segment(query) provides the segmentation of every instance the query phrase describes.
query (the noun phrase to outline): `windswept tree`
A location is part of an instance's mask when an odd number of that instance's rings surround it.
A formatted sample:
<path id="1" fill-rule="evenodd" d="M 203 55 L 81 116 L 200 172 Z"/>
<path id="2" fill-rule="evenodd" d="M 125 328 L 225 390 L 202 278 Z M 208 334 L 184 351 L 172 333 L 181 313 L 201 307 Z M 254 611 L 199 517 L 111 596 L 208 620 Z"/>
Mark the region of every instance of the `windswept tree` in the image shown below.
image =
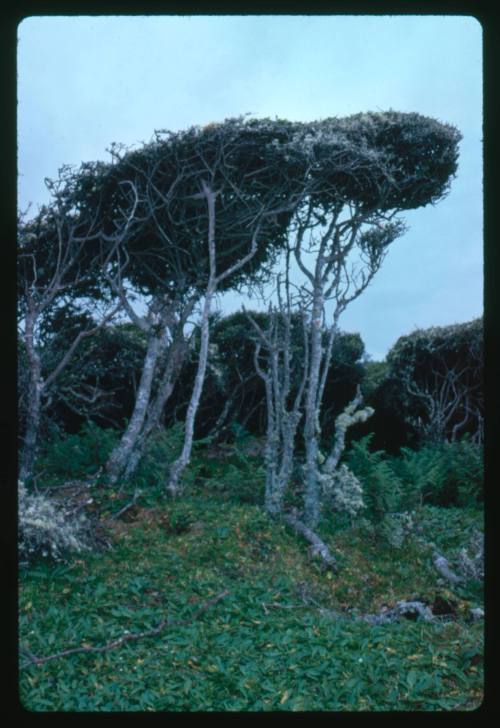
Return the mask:
<path id="1" fill-rule="evenodd" d="M 307 360 L 303 370 L 304 502 L 304 514 L 307 525 L 314 528 L 320 517 L 322 496 L 338 478 L 339 460 L 344 446 L 346 429 L 370 414 L 370 409 L 360 409 L 362 396 L 358 395 L 338 419 L 336 432 L 325 454 L 321 449 L 321 409 L 340 317 L 346 307 L 366 289 L 381 266 L 389 246 L 405 231 L 404 222 L 397 216 L 403 211 L 438 202 L 446 193 L 457 167 L 459 132 L 453 127 L 414 113 L 364 113 L 341 119 L 332 119 L 301 125 L 291 140 L 282 145 L 291 158 L 307 159 L 308 174 L 307 191 L 291 222 L 289 248 L 302 277 L 296 304 L 307 321 Z"/>
<path id="2" fill-rule="evenodd" d="M 19 476 L 23 480 L 31 476 L 36 455 L 42 411 L 50 402 L 53 390 L 75 355 L 84 340 L 93 335 L 116 315 L 119 308 L 103 287 L 104 272 L 111 262 L 135 212 L 136 198 L 130 185 L 120 189 L 121 210 L 113 219 L 108 231 L 106 256 L 101 252 L 100 210 L 98 206 L 90 216 L 81 208 L 74 187 L 81 174 L 63 166 L 56 181 L 46 181 L 51 194 L 51 203 L 41 208 L 37 215 L 30 220 L 20 219 L 18 227 L 18 270 L 17 274 L 18 296 L 18 323 L 20 354 L 27 366 L 24 406 L 23 439 L 20 456 Z M 75 316 L 79 323 L 75 328 Z"/>
<path id="3" fill-rule="evenodd" d="M 282 121 L 231 119 L 222 123 L 175 133 L 159 131 L 151 143 L 132 151 L 113 146 L 113 163 L 100 170 L 94 180 L 84 179 L 80 189 L 82 205 L 88 210 L 99 209 L 103 239 L 107 239 L 109 225 L 119 212 L 121 190 L 125 184 L 137 189 L 138 201 L 134 219 L 120 248 L 121 259 L 108 271 L 107 280 L 129 317 L 147 335 L 148 345 L 134 411 L 120 443 L 108 462 L 108 476 L 112 482 L 131 473 L 146 436 L 156 425 L 172 389 L 173 373 L 186 350 L 186 335 L 189 317 L 197 311 L 200 330 L 199 359 L 186 416 L 184 446 L 168 477 L 168 489 L 176 494 L 182 472 L 190 457 L 195 420 L 206 371 L 209 346 L 209 322 L 215 293 L 260 280 L 265 275 L 278 250 L 284 246 L 290 217 L 303 197 L 305 167 L 284 151 L 284 143 L 292 137 L 297 125 Z M 139 297 L 146 312 L 141 314 L 133 304 Z"/>

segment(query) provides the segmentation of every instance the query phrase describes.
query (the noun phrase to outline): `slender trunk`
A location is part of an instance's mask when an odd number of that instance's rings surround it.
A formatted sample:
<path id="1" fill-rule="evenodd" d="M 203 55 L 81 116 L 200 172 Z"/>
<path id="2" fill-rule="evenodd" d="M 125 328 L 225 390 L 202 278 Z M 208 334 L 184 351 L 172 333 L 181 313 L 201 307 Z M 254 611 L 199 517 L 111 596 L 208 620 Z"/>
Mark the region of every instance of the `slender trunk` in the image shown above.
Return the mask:
<path id="1" fill-rule="evenodd" d="M 292 475 L 294 462 L 295 442 L 297 428 L 300 418 L 300 412 L 292 412 L 286 414 L 286 419 L 284 427 L 283 440 L 283 450 L 281 458 L 281 465 L 279 473 L 279 480 L 282 485 L 283 495 Z"/>
<path id="2" fill-rule="evenodd" d="M 319 435 L 318 394 L 320 369 L 322 357 L 321 324 L 323 309 L 323 300 L 320 292 L 316 290 L 314 295 L 312 315 L 310 330 L 310 369 L 306 397 L 304 435 L 306 451 L 304 509 L 306 524 L 312 528 L 316 527 L 320 516 L 320 499 L 318 473 L 319 444 L 318 439 Z"/>
<path id="3" fill-rule="evenodd" d="M 206 182 L 202 181 L 203 196 L 206 198 L 208 219 L 208 235 L 209 271 L 204 304 L 202 312 L 200 350 L 197 370 L 193 388 L 186 416 L 183 448 L 178 459 L 171 465 L 167 485 L 167 491 L 173 496 L 178 495 L 180 479 L 185 468 L 189 464 L 192 448 L 195 419 L 205 378 L 208 358 L 209 332 L 209 323 L 212 301 L 217 289 L 218 282 L 228 275 L 235 266 L 217 277 L 216 270 L 215 217 L 215 203 L 216 195 Z"/>
<path id="4" fill-rule="evenodd" d="M 271 374 L 265 374 L 260 370 L 260 376 L 264 379 L 266 386 L 266 393 L 268 422 L 265 454 L 266 470 L 265 508 L 270 515 L 274 516 L 283 513 L 284 497 L 293 472 L 296 432 L 301 415 L 300 406 L 302 395 L 302 390 L 296 398 L 294 405 L 291 411 L 286 408 L 286 391 L 281 388 L 280 370 L 278 366 L 271 366 Z M 291 366 L 288 360 L 284 366 Z"/>
<path id="5" fill-rule="evenodd" d="M 266 511 L 272 516 L 283 514 L 285 494 L 289 485 L 292 475 L 294 463 L 295 439 L 298 422 L 300 418 L 300 414 L 293 412 L 284 414 L 285 421 L 281 437 L 276 431 L 274 435 L 275 442 L 271 443 L 270 451 L 272 455 L 272 461 L 267 463 L 267 471 L 265 505 Z"/>
<path id="6" fill-rule="evenodd" d="M 161 352 L 161 345 L 165 343 L 164 330 L 161 335 L 150 329 L 148 344 L 145 359 L 133 412 L 127 427 L 117 447 L 113 450 L 106 466 L 106 471 L 109 484 L 114 485 L 125 470 L 129 458 L 139 437 L 147 412 L 150 401 L 153 380 L 156 370 L 158 358 Z"/>
<path id="7" fill-rule="evenodd" d="M 255 255 L 257 248 L 257 241 L 260 228 L 260 222 L 258 222 L 253 233 L 250 251 L 238 261 L 221 273 L 217 274 L 216 269 L 215 214 L 215 202 L 217 195 L 203 179 L 201 195 L 206 198 L 208 218 L 208 236 L 209 272 L 202 315 L 200 353 L 193 389 L 186 416 L 184 443 L 180 457 L 171 465 L 168 479 L 167 490 L 173 497 L 178 494 L 181 475 L 189 462 L 193 443 L 194 425 L 203 386 L 207 366 L 209 337 L 209 322 L 212 302 L 220 282 L 232 275 L 249 261 Z"/>
<path id="8" fill-rule="evenodd" d="M 43 390 L 43 384 L 41 376 L 41 360 L 34 343 L 34 332 L 35 320 L 33 315 L 26 315 L 24 337 L 29 366 L 29 382 L 24 440 L 20 456 L 19 479 L 23 481 L 32 476 L 36 456 L 41 418 L 41 406 Z"/>
<path id="9" fill-rule="evenodd" d="M 209 436 L 215 440 L 219 435 L 223 428 L 226 422 L 230 410 L 234 404 L 235 395 L 228 397 L 221 412 L 209 434 Z"/>
<path id="10" fill-rule="evenodd" d="M 215 291 L 215 286 L 209 285 L 206 293 L 202 316 L 200 350 L 197 370 L 191 396 L 186 415 L 185 426 L 184 444 L 180 455 L 170 468 L 167 490 L 173 496 L 178 495 L 180 478 L 189 461 L 192 449 L 195 419 L 204 382 L 208 358 L 209 332 L 209 321 L 212 301 Z"/>
<path id="11" fill-rule="evenodd" d="M 272 383 L 268 375 L 264 380 L 266 387 L 267 411 L 267 430 L 265 451 L 264 454 L 266 465 L 265 502 L 265 508 L 268 513 L 273 516 L 280 513 L 282 506 L 278 488 L 278 472 L 277 474 L 279 451 L 279 434 L 277 428 L 275 407 L 274 404 Z"/>

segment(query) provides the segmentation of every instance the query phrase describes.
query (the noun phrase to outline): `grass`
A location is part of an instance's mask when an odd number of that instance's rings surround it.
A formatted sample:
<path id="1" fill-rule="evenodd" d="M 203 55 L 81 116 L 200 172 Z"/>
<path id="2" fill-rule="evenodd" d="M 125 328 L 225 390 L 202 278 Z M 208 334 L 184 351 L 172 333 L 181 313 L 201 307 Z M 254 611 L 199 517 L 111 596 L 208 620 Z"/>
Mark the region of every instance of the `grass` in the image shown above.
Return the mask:
<path id="1" fill-rule="evenodd" d="M 101 553 L 89 553 L 66 565 L 40 564 L 21 573 L 19 625 L 21 643 L 39 658 L 71 647 L 104 645 L 127 631 L 138 632 L 153 628 L 164 618 L 188 620 L 204 602 L 226 589 L 230 593 L 189 625 L 167 627 L 159 636 L 133 641 L 103 653 L 77 654 L 21 670 L 20 695 L 23 705 L 30 711 L 472 711 L 482 702 L 482 623 L 467 623 L 468 609 L 480 602 L 479 586 L 451 592 L 438 579 L 427 552 L 411 540 L 397 550 L 363 531 L 335 521 L 322 530 L 342 568 L 336 576 L 308 559 L 307 545 L 281 524 L 270 521 L 259 506 L 205 494 L 157 506 L 145 501 L 130 514 L 132 520 L 115 523 L 112 548 Z M 351 618 L 357 614 L 375 612 L 402 599 L 418 597 L 431 601 L 439 597 L 454 603 L 454 620 L 432 623 L 405 620 L 389 625 L 374 626 Z M 419 514 L 421 528 L 449 557 L 458 548 L 464 530 L 481 525 L 481 513 L 462 509 L 425 508 Z"/>

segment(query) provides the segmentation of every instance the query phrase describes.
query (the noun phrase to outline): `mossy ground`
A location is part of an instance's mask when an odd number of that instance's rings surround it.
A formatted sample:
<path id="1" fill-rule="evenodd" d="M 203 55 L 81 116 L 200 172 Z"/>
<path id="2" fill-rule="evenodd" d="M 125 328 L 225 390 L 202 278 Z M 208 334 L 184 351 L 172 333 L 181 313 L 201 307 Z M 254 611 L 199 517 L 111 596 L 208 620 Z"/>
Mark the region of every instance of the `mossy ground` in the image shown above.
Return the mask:
<path id="1" fill-rule="evenodd" d="M 205 494 L 172 502 L 142 503 L 112 528 L 113 547 L 100 553 L 85 554 L 67 565 L 39 565 L 21 573 L 19 625 L 21 643 L 39 657 L 79 645 L 100 646 L 124 634 L 152 629 L 164 618 L 188 620 L 203 603 L 226 589 L 230 593 L 189 625 L 166 627 L 159 636 L 131 641 L 109 652 L 73 655 L 21 670 L 20 697 L 25 708 L 32 711 L 423 711 L 472 710 L 481 703 L 483 684 L 482 660 L 483 624 L 467 622 L 469 608 L 480 602 L 479 588 L 452 592 L 438 580 L 427 552 L 414 541 L 396 549 L 348 525 L 334 522 L 323 528 L 323 535 L 338 559 L 340 571 L 335 575 L 309 560 L 307 544 L 281 524 L 271 521 L 259 506 Z M 438 597 L 454 605 L 453 619 L 431 623 L 406 620 L 376 627 L 351 618 L 357 614 L 373 613 L 400 600 L 417 597 L 431 601 Z M 420 513 L 422 527 L 450 555 L 465 529 L 482 522 L 480 513 L 457 509 L 426 508 Z"/>

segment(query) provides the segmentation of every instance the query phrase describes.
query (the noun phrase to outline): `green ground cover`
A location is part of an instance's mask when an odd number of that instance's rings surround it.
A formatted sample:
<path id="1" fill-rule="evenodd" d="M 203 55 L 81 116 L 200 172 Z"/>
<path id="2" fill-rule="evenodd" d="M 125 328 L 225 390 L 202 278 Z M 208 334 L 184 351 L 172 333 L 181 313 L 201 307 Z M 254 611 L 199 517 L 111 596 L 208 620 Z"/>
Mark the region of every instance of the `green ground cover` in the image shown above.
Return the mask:
<path id="1" fill-rule="evenodd" d="M 259 506 L 205 493 L 174 502 L 140 503 L 112 527 L 112 547 L 99 553 L 85 553 L 66 565 L 38 564 L 20 572 L 19 630 L 21 644 L 40 658 L 72 647 L 104 645 L 124 634 L 151 630 L 164 619 L 187 620 L 187 624 L 166 626 L 159 635 L 129 642 L 106 652 L 72 655 L 21 669 L 20 698 L 25 708 L 32 711 L 434 711 L 474 710 L 482 701 L 483 624 L 469 622 L 469 608 L 482 603 L 479 584 L 450 591 L 434 571 L 428 551 L 412 538 L 396 549 L 363 528 L 332 520 L 321 532 L 336 556 L 341 570 L 335 575 L 309 560 L 307 544 L 281 524 L 272 522 Z M 468 529 L 483 526 L 480 510 L 424 506 L 417 514 L 421 538 L 431 538 L 451 559 Z M 401 600 L 413 598 L 450 605 L 453 613 L 435 623 L 408 620 L 376 626 L 355 619 L 356 615 L 376 612 Z M 202 604 L 225 590 L 228 594 L 189 623 Z"/>

